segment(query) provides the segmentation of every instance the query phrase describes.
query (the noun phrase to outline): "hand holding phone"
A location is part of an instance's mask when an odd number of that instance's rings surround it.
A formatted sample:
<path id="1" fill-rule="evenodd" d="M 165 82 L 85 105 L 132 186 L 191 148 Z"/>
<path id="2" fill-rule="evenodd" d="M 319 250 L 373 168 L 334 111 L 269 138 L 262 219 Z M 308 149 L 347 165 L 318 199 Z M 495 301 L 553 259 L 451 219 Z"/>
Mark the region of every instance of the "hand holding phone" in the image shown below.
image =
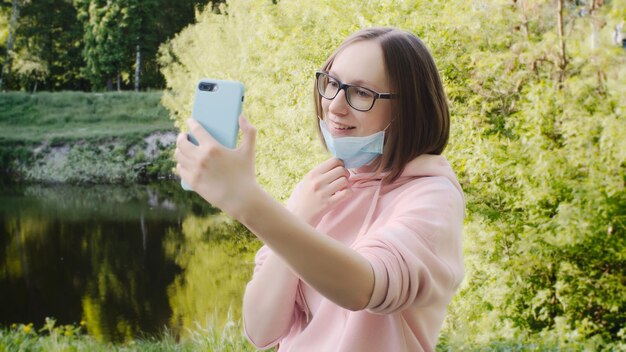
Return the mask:
<path id="1" fill-rule="evenodd" d="M 202 79 L 197 82 L 192 113 L 192 117 L 196 120 L 221 144 L 231 149 L 236 147 L 238 131 L 239 130 L 238 119 L 241 113 L 244 96 L 244 87 L 242 82 L 211 79 Z M 197 141 L 190 132 L 189 139 L 194 144 L 198 145 Z M 192 190 L 186 183 L 181 180 L 182 187 L 186 190 Z"/>

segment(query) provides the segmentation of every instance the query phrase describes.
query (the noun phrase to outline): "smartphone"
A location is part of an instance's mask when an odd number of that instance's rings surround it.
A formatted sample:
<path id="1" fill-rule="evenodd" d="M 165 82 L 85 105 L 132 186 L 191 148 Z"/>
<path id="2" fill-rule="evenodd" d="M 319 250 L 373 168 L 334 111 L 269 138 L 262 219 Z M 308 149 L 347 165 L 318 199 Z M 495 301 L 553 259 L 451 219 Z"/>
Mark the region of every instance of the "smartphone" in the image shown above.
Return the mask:
<path id="1" fill-rule="evenodd" d="M 242 110 L 242 106 L 244 98 L 244 85 L 240 82 L 205 78 L 198 81 L 196 86 L 192 114 L 192 118 L 196 119 L 217 141 L 228 148 L 234 149 L 236 146 L 239 127 L 238 120 Z M 198 145 L 197 139 L 189 132 L 188 137 L 191 142 Z M 182 187 L 186 190 L 192 190 L 191 187 L 181 180 Z"/>

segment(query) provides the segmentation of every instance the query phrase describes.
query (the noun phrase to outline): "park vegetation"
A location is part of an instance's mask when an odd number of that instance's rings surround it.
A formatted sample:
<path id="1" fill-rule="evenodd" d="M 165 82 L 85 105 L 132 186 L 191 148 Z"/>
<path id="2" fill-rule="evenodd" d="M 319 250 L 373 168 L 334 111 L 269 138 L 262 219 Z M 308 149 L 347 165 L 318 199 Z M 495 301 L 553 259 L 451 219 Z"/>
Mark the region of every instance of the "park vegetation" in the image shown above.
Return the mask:
<path id="1" fill-rule="evenodd" d="M 159 45 L 172 37 L 184 27 L 194 21 L 195 12 L 206 8 L 210 10 L 224 0 L 208 1 L 192 0 L 0 0 L 0 63 L 2 70 L 0 89 L 32 91 L 43 90 L 82 90 L 161 89 L 164 83 L 156 59 Z"/>
<path id="2" fill-rule="evenodd" d="M 257 148 L 257 178 L 277 199 L 286 200 L 298 179 L 328 156 L 320 146 L 313 106 L 313 75 L 329 54 L 349 33 L 368 26 L 393 26 L 416 33 L 431 50 L 443 79 L 452 112 L 452 134 L 445 155 L 451 162 L 466 194 L 467 210 L 464 237 L 466 278 L 450 309 L 440 341 L 440 350 L 480 349 L 539 350 L 626 350 L 626 133 L 626 51 L 614 41 L 626 16 L 626 2 L 611 0 L 537 0 L 357 1 L 231 0 L 220 5 L 198 8 L 194 22 L 160 46 L 150 67 L 161 67 L 153 87 L 165 86 L 161 102 L 181 129 L 190 113 L 196 80 L 202 76 L 243 81 L 246 87 L 244 113 L 258 129 Z M 20 56 L 47 62 L 46 78 L 15 69 L 7 87 L 31 91 L 36 83 L 47 89 L 100 89 L 119 81 L 124 88 L 132 86 L 137 41 L 124 44 L 125 60 L 102 58 L 103 69 L 95 69 L 99 62 L 85 59 L 90 50 L 105 56 L 83 30 L 90 26 L 85 17 L 100 1 L 68 1 L 80 23 L 73 23 L 79 50 L 58 56 L 79 61 L 66 67 L 68 76 L 56 75 L 53 62 L 38 54 Z M 37 53 L 37 46 L 19 45 L 19 30 L 14 48 Z M 122 28 L 139 28 L 135 23 Z"/>
<path id="3" fill-rule="evenodd" d="M 115 92 L 99 93 L 77 92 L 41 92 L 34 94 L 19 92 L 5 92 L 0 95 L 2 110 L 0 114 L 0 177 L 30 182 L 88 184 L 132 183 L 173 177 L 173 146 L 176 133 L 167 111 L 159 104 L 162 92 Z"/>
<path id="4" fill-rule="evenodd" d="M 226 15 L 203 11 L 197 20 L 159 50 L 167 87 L 162 103 L 175 115 L 179 126 L 189 116 L 194 83 L 200 76 L 240 80 L 247 86 L 244 113 L 259 130 L 257 153 L 257 178 L 277 197 L 285 200 L 296 182 L 312 167 L 325 158 L 314 129 L 316 119 L 312 105 L 313 74 L 342 39 L 355 30 L 370 26 L 395 26 L 414 32 L 431 48 L 444 81 L 452 111 L 452 135 L 445 155 L 451 160 L 466 194 L 467 212 L 464 241 L 467 276 L 449 311 L 442 339 L 448 346 L 483 346 L 498 341 L 523 341 L 538 348 L 545 343 L 564 349 L 626 349 L 626 98 L 626 50 L 613 42 L 615 29 L 626 17 L 626 3 L 615 1 L 487 1 L 380 1 L 369 3 L 347 0 L 313 2 L 229 0 Z"/>

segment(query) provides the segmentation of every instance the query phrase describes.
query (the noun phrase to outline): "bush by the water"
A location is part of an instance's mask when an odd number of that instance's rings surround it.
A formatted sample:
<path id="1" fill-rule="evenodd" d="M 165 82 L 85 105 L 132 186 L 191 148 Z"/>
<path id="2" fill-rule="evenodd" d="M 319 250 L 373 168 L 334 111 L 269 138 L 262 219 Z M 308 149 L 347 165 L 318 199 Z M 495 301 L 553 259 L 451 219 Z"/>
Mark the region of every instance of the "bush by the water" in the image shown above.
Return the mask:
<path id="1" fill-rule="evenodd" d="M 0 93 L 0 172 L 9 174 L 23 180 L 43 182 L 96 183 L 126 183 L 149 178 L 167 177 L 171 175 L 174 164 L 171 156 L 175 134 L 173 124 L 167 111 L 160 104 L 162 92 L 142 92 L 100 93 L 66 92 L 54 93 L 44 92 L 33 94 L 18 92 Z"/>
<path id="2" fill-rule="evenodd" d="M 84 333 L 84 323 L 73 325 L 60 325 L 52 318 L 47 318 L 44 326 L 39 328 L 31 324 L 15 324 L 8 328 L 0 329 L 0 351 L 27 351 L 31 352 L 64 351 L 72 351 L 107 352 L 111 351 L 128 352 L 136 351 L 138 352 L 155 351 L 165 352 L 174 351 L 178 352 L 185 351 L 246 352 L 255 350 L 244 337 L 239 323 L 231 322 L 231 324 L 221 329 L 211 326 L 207 327 L 200 327 L 190 332 L 189 337 L 183 341 L 179 341 L 178 336 L 166 330 L 158 336 L 148 336 L 132 340 L 123 344 L 115 344 L 99 341 Z"/>
<path id="3" fill-rule="evenodd" d="M 464 238 L 467 276 L 461 290 L 451 306 L 442 338 L 448 346 L 489 346 L 494 341 L 543 341 L 563 349 L 626 349 L 626 98 L 626 51 L 611 44 L 613 28 L 626 17 L 626 3 L 610 1 L 591 9 L 586 2 L 567 2 L 560 12 L 555 2 L 448 1 L 444 2 L 417 1 L 361 3 L 345 0 L 323 2 L 231 0 L 219 15 L 207 10 L 199 14 L 195 25 L 189 26 L 160 51 L 168 88 L 162 103 L 175 114 L 179 127 L 189 114 L 196 79 L 210 77 L 241 80 L 246 86 L 244 113 L 259 129 L 257 161 L 258 178 L 273 195 L 285 200 L 294 184 L 311 168 L 325 158 L 316 136 L 312 97 L 314 72 L 345 36 L 359 28 L 377 25 L 392 25 L 417 33 L 431 49 L 443 78 L 452 109 L 452 135 L 445 155 L 451 160 L 467 196 L 467 217 Z"/>

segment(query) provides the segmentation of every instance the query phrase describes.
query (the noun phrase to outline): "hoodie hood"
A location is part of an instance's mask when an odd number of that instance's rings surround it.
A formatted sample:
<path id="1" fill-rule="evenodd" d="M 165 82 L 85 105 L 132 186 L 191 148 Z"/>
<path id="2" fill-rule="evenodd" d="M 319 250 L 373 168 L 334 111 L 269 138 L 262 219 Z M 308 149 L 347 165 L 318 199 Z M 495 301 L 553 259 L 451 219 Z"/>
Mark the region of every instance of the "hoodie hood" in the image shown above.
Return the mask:
<path id="1" fill-rule="evenodd" d="M 462 189 L 457 179 L 455 174 L 446 158 L 441 155 L 424 154 L 409 162 L 405 167 L 402 173 L 396 181 L 392 184 L 383 186 L 383 188 L 391 187 L 395 188 L 406 183 L 413 179 L 423 177 L 431 177 L 442 176 L 446 178 L 451 182 L 461 195 L 463 195 Z M 350 170 L 351 176 L 349 180 L 352 187 L 361 188 L 380 186 L 383 178 L 389 174 L 388 172 L 378 174 L 373 172 L 359 172 L 354 170 Z"/>
<path id="2" fill-rule="evenodd" d="M 365 172 L 359 173 L 358 170 L 350 170 L 350 186 L 354 188 L 374 188 L 372 202 L 357 237 L 361 237 L 365 233 L 372 223 L 372 216 L 375 210 L 381 195 L 391 190 L 401 186 L 414 179 L 424 177 L 444 177 L 450 181 L 452 185 L 456 188 L 463 199 L 465 199 L 462 189 L 449 163 L 445 157 L 440 155 L 423 154 L 408 163 L 400 176 L 392 183 L 387 185 L 383 185 L 382 179 L 390 173 L 385 173 Z"/>

